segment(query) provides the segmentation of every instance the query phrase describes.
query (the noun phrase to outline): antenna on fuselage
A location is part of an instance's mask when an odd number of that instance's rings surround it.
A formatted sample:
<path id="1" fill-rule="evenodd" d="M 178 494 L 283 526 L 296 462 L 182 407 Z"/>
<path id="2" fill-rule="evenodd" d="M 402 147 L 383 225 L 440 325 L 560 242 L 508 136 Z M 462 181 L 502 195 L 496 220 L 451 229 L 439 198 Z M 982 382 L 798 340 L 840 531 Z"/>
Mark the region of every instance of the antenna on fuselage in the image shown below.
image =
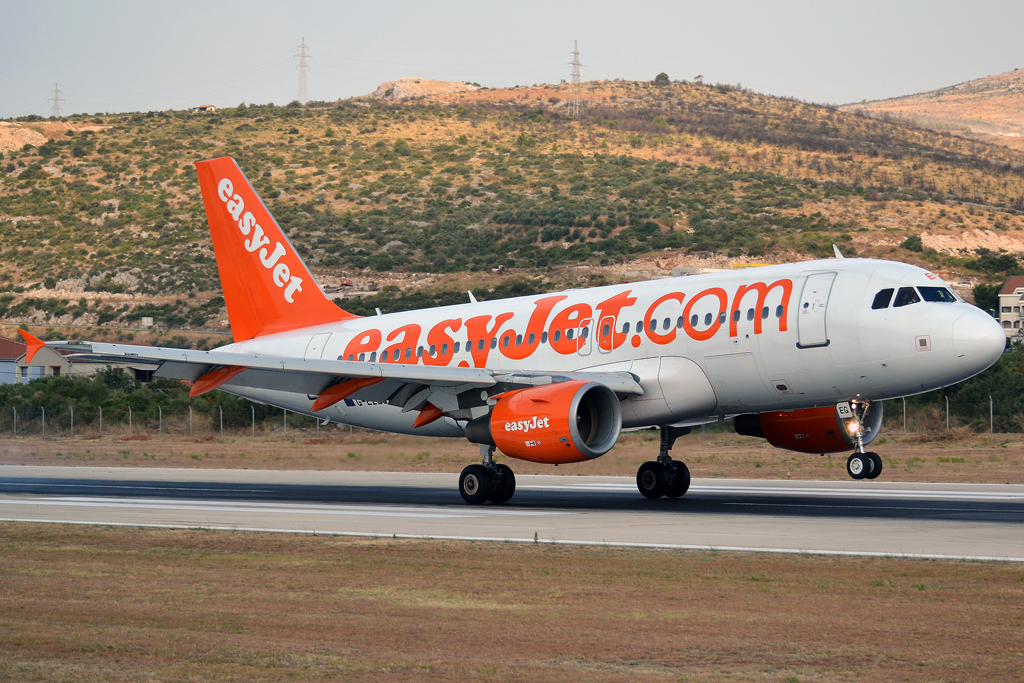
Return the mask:
<path id="1" fill-rule="evenodd" d="M 841 260 L 844 258 L 836 244 L 832 244 L 836 260 Z"/>
<path id="2" fill-rule="evenodd" d="M 375 311 L 377 316 L 381 316 L 382 314 L 382 312 L 380 308 L 379 307 L 375 307 Z"/>
<path id="3" fill-rule="evenodd" d="M 469 298 L 471 303 L 474 304 L 478 303 L 478 302 L 471 290 L 467 290 Z"/>

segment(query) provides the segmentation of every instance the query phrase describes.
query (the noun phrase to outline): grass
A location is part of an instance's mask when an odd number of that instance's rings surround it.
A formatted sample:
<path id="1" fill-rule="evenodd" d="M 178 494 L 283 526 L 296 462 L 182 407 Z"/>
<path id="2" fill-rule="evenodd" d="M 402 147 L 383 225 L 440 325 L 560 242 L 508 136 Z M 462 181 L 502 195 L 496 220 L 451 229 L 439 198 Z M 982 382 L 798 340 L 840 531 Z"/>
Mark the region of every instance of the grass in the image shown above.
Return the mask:
<path id="1" fill-rule="evenodd" d="M 365 540 L 244 533 L 96 528 L 0 523 L 4 590 L 0 594 L 0 680 L 35 681 L 122 680 L 509 680 L 678 681 L 1014 680 L 1021 672 L 1020 632 L 1024 587 L 1018 568 L 1007 564 L 565 548 L 536 545 Z"/>
<path id="2" fill-rule="evenodd" d="M 0 465 L 46 465 L 112 467 L 163 467 L 248 469 L 443 472 L 456 473 L 479 459 L 478 446 L 461 439 L 440 439 L 394 435 L 382 437 L 377 432 L 322 429 L 319 440 L 309 430 L 293 431 L 290 436 L 234 433 L 204 441 L 203 452 L 196 452 L 196 438 L 170 437 L 128 440 L 123 436 L 106 436 L 100 439 L 17 437 L 0 438 Z M 884 445 L 873 448 L 885 459 L 881 481 L 986 483 L 1024 483 L 1024 437 L 1017 435 L 976 435 L 953 442 L 919 442 L 912 435 L 892 434 Z M 679 439 L 672 456 L 685 461 L 694 477 L 850 481 L 845 468 L 847 452 L 822 456 L 779 451 L 762 441 L 729 433 L 699 432 Z M 596 460 L 553 467 L 497 456 L 518 474 L 538 474 L 634 476 L 640 464 L 657 456 L 657 443 L 648 432 L 626 433 L 610 452 Z"/>

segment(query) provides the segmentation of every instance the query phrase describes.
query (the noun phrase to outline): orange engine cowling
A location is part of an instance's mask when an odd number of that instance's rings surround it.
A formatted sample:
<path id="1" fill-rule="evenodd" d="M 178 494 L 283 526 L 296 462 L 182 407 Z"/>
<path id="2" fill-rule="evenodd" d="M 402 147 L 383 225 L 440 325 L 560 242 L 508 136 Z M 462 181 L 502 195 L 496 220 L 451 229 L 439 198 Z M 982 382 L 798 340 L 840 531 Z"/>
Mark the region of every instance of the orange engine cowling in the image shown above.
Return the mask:
<path id="1" fill-rule="evenodd" d="M 856 428 L 853 420 L 842 418 L 834 406 L 787 411 L 777 411 L 736 416 L 734 424 L 737 434 L 764 438 L 775 447 L 805 453 L 832 453 L 848 450 L 856 446 L 852 429 Z M 863 414 L 860 425 L 863 443 L 868 444 L 879 434 L 882 421 L 882 405 L 880 401 L 871 404 Z"/>
<path id="2" fill-rule="evenodd" d="M 596 458 L 609 451 L 617 441 L 621 430 L 621 406 L 614 392 L 602 384 L 577 380 L 563 382 L 511 391 L 500 395 L 491 413 L 470 422 L 466 428 L 466 438 L 472 442 L 495 446 L 508 456 L 531 461 L 550 464 L 578 462 Z"/>

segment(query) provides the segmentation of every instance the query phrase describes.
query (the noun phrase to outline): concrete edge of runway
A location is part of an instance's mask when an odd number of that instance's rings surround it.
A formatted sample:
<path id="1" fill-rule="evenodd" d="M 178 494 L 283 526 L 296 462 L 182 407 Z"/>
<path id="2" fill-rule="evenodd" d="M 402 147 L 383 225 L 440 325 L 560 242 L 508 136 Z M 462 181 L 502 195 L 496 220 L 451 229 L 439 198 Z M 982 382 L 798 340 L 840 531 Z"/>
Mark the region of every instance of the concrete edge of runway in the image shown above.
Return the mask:
<path id="1" fill-rule="evenodd" d="M 1024 557 L 981 556 L 941 554 L 830 550 L 675 544 L 636 543 L 532 538 L 504 538 L 444 535 L 394 534 L 367 532 L 327 531 L 312 529 L 292 529 L 232 526 L 87 521 L 20 518 L 0 518 L 0 522 L 54 524 L 78 526 L 117 527 L 152 529 L 291 534 L 332 537 L 347 537 L 407 540 L 451 541 L 551 545 L 608 548 L 762 554 L 873 558 L 1013 563 L 1024 563 Z"/>

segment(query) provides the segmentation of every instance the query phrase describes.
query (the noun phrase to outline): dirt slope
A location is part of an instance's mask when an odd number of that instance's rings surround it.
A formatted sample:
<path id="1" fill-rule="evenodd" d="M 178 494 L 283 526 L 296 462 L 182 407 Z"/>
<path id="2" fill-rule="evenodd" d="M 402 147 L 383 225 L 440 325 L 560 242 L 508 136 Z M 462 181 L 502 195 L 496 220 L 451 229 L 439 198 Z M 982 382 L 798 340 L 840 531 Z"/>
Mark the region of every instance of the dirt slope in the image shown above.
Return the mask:
<path id="1" fill-rule="evenodd" d="M 924 127 L 951 132 L 984 141 L 1024 150 L 1024 69 L 1015 69 L 1009 72 L 984 77 L 933 91 L 897 98 L 844 106 L 840 108 L 847 111 L 863 110 L 874 115 L 888 115 L 911 119 Z"/>

